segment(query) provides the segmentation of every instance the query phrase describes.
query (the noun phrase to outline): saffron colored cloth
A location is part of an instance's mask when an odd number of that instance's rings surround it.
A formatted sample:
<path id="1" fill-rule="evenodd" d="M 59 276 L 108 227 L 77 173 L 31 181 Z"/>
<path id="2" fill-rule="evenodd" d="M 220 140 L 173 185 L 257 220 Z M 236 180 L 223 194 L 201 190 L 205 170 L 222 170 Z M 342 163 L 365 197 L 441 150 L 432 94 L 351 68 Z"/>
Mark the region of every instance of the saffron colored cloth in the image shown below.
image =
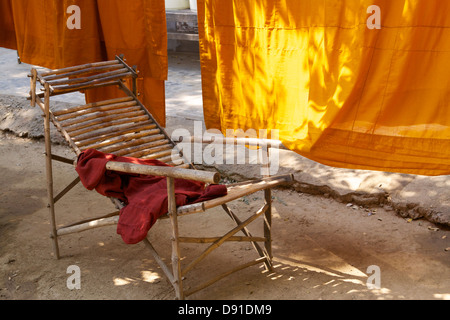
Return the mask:
<path id="1" fill-rule="evenodd" d="M 278 129 L 278 138 L 288 148 L 305 157 L 329 166 L 429 175 L 450 175 L 450 1 L 432 0 L 235 0 L 224 1 L 198 0 L 198 10 L 204 115 L 207 129 L 217 129 L 225 134 L 227 129 L 248 131 L 266 129 L 269 137 Z"/>
<path id="2" fill-rule="evenodd" d="M 139 72 L 138 85 L 139 99 L 156 119 L 160 125 L 165 126 L 165 89 L 164 82 L 168 76 L 167 32 L 164 0 L 136 0 L 130 1 L 108 0 L 0 0 L 0 46 L 17 50 L 22 62 L 51 69 L 56 69 L 95 62 L 115 59 L 116 55 L 124 54 L 127 64 L 131 66 L 136 65 Z M 103 88 L 85 91 L 87 103 L 115 98 L 124 94 L 120 89 Z M 74 21 L 78 23 L 77 28 L 72 25 Z"/>
<path id="3" fill-rule="evenodd" d="M 89 149 L 79 154 L 76 170 L 80 177 L 82 184 L 89 190 L 95 190 L 102 195 L 119 199 L 126 204 L 121 210 L 117 230 L 126 244 L 135 244 L 143 240 L 157 219 L 168 212 L 167 182 L 165 177 L 158 176 L 138 175 L 129 174 L 106 170 L 106 163 L 110 161 L 124 162 L 154 166 L 170 166 L 158 160 L 145 160 L 128 157 L 120 157 L 110 154 L 106 154 L 93 149 Z M 228 190 L 222 185 L 210 185 L 206 187 L 204 183 L 195 181 L 180 179 L 175 179 L 175 191 L 176 205 L 180 206 L 209 200 L 226 195 Z"/>

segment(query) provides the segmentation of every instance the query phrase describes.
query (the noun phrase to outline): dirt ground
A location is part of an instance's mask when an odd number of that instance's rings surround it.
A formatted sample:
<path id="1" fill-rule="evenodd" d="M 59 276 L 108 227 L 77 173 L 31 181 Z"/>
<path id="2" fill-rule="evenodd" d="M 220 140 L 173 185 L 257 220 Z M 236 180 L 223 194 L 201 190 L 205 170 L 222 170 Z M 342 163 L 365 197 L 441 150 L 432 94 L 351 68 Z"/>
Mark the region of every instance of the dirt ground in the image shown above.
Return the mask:
<path id="1" fill-rule="evenodd" d="M 278 189 L 274 191 L 273 248 L 275 271 L 269 274 L 260 266 L 254 266 L 236 273 L 189 297 L 190 300 L 300 300 L 319 299 L 328 300 L 421 299 L 450 299 L 450 231 L 424 220 L 409 221 L 381 207 L 365 208 L 337 202 L 333 199 Z M 174 300 L 174 291 L 156 262 L 143 244 L 125 245 L 113 226 L 66 236 L 60 239 L 61 260 L 56 260 L 52 254 L 46 195 L 44 147 L 43 141 L 19 138 L 2 133 L 0 137 L 0 246 L 0 300 L 25 299 L 61 300 L 72 299 Z M 79 185 L 56 205 L 58 217 L 57 224 L 64 225 L 85 217 L 99 216 L 114 211 L 112 203 L 107 199 Z M 202 263 L 199 269 L 188 274 L 185 281 L 188 288 L 198 279 L 205 279 L 236 261 L 257 256 L 250 244 L 237 245 L 226 244 Z M 182 232 L 205 231 L 207 236 L 223 234 L 231 221 L 222 210 L 217 209 L 206 213 L 181 218 Z M 160 221 L 150 230 L 149 237 L 160 252 L 169 258 L 170 241 L 169 221 Z M 72 166 L 55 164 L 54 171 L 56 192 L 73 180 L 76 174 Z M 262 205 L 262 195 L 258 193 L 231 204 L 231 208 L 244 214 Z M 81 273 L 81 288 L 70 290 L 67 286 L 68 266 L 79 266 Z M 368 266 L 379 266 L 381 288 L 369 289 L 367 283 L 371 273 Z M 192 254 L 201 252 L 204 248 L 200 245 L 186 245 L 181 248 L 184 262 L 188 261 Z M 72 157 L 71 151 L 66 146 L 56 145 L 53 150 L 56 154 Z"/>

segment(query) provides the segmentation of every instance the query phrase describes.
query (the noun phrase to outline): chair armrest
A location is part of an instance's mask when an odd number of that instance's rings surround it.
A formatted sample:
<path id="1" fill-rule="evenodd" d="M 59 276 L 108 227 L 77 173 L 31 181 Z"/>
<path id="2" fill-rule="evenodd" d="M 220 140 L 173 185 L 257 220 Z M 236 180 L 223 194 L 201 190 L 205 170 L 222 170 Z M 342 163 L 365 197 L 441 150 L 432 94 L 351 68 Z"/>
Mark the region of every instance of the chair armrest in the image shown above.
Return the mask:
<path id="1" fill-rule="evenodd" d="M 205 138 L 201 136 L 191 136 L 187 138 L 182 136 L 177 137 L 173 137 L 172 140 L 176 143 L 188 142 L 193 143 L 202 143 L 207 144 L 218 143 L 223 144 L 244 145 L 262 147 L 274 148 L 283 149 L 287 149 L 280 140 L 267 139 L 251 138 L 227 137 L 217 136 L 219 137 L 211 137 Z"/>
<path id="2" fill-rule="evenodd" d="M 185 169 L 172 167 L 144 165 L 129 163 L 109 161 L 106 165 L 107 170 L 115 171 L 133 174 L 139 174 L 157 176 L 162 176 L 181 179 L 199 181 L 206 183 L 211 183 L 215 184 L 219 183 L 220 179 L 220 174 L 216 172 L 203 171 L 191 169 Z"/>

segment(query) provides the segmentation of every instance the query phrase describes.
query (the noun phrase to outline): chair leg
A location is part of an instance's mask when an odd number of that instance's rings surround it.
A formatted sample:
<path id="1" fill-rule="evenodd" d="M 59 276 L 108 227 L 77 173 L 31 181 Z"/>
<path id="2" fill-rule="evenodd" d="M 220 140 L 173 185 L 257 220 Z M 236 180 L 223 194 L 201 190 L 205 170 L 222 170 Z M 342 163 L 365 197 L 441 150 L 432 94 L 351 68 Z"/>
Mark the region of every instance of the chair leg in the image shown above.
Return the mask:
<path id="1" fill-rule="evenodd" d="M 54 195 L 53 186 L 53 179 L 51 149 L 50 123 L 50 119 L 49 106 L 50 102 L 49 100 L 50 94 L 48 84 L 46 84 L 45 91 L 45 99 L 44 103 L 45 107 L 44 130 L 45 142 L 46 170 L 47 186 L 48 204 L 47 206 L 49 210 L 51 227 L 51 236 L 53 244 L 53 248 L 56 259 L 60 259 L 56 227 Z"/>
<path id="2" fill-rule="evenodd" d="M 264 238 L 266 239 L 265 244 L 265 250 L 269 260 L 271 262 L 267 264 L 270 271 L 273 271 L 273 266 L 272 261 L 273 257 L 272 250 L 272 238 L 271 234 L 272 220 L 272 194 L 271 189 L 267 189 L 263 192 L 265 192 L 265 202 L 268 206 L 268 208 L 266 212 L 265 211 L 264 224 Z"/>
<path id="3" fill-rule="evenodd" d="M 174 178 L 167 177 L 168 203 L 168 213 L 169 213 L 172 226 L 172 258 L 173 280 L 173 285 L 175 289 L 176 297 L 179 300 L 184 300 L 185 298 L 183 288 L 181 268 L 179 238 L 178 221 L 176 205 L 175 193 Z"/>
<path id="4" fill-rule="evenodd" d="M 271 252 L 271 251 L 267 252 L 265 249 L 267 248 L 267 243 L 271 244 L 271 241 L 268 241 L 267 238 L 266 238 L 264 250 L 257 242 L 252 242 L 253 247 L 257 251 L 260 256 L 265 258 L 264 264 L 265 264 L 267 270 L 272 271 L 273 271 Z M 242 222 L 225 203 L 221 206 L 224 210 L 229 216 L 237 225 L 241 225 L 243 223 Z M 250 237 L 252 236 L 248 229 L 244 227 L 241 231 L 243 232 L 245 236 Z M 268 208 L 267 210 L 271 209 L 270 208 L 269 203 L 268 205 L 267 204 Z M 266 233 L 266 231 L 265 230 L 264 236 L 266 237 Z M 267 215 L 268 214 L 266 210 L 265 215 Z M 266 223 L 263 224 L 265 224 L 264 228 L 266 228 Z"/>

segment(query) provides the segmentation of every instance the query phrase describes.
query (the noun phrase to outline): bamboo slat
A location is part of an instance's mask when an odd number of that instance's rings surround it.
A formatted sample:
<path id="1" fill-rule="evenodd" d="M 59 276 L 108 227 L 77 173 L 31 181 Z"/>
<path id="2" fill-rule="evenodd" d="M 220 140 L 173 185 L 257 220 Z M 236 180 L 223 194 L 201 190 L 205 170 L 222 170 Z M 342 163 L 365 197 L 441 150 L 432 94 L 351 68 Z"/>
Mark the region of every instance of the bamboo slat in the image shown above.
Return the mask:
<path id="1" fill-rule="evenodd" d="M 55 86 L 77 84 L 107 77 L 125 73 L 129 72 L 127 68 L 121 67 L 123 68 L 103 73 L 85 77 L 81 77 L 65 79 L 61 80 L 53 80 L 47 81 L 50 85 Z"/>
<path id="2" fill-rule="evenodd" d="M 166 139 L 162 140 L 156 141 L 155 142 L 145 143 L 140 144 L 130 147 L 119 150 L 114 153 L 118 156 L 124 156 L 128 154 L 132 154 L 135 152 L 145 150 L 147 149 L 152 150 L 152 149 L 159 150 L 159 148 L 164 147 L 164 146 L 169 144 L 170 141 Z"/>
<path id="3" fill-rule="evenodd" d="M 103 152 L 105 151 L 102 148 L 110 146 L 115 146 L 116 144 L 123 143 L 144 137 L 150 137 L 155 138 L 155 140 L 159 139 L 163 139 L 166 137 L 161 134 L 159 129 L 148 130 L 148 131 L 144 129 L 142 132 L 132 132 L 115 137 L 109 138 L 101 142 L 97 143 L 95 142 L 91 144 L 87 144 L 81 147 L 88 147 L 93 149 L 97 149 Z M 85 149 L 87 148 L 82 148 Z"/>
<path id="4" fill-rule="evenodd" d="M 171 154 L 171 150 L 173 146 L 169 144 L 165 144 L 160 146 L 143 150 L 134 152 L 126 153 L 123 154 L 124 156 L 138 158 L 154 159 L 158 159 L 158 157 L 162 157 L 162 156 L 167 154 L 167 153 Z"/>
<path id="5" fill-rule="evenodd" d="M 145 115 L 145 111 L 136 111 L 134 112 L 122 114 L 115 114 L 111 116 L 101 117 L 70 126 L 66 127 L 65 128 L 68 133 L 77 132 L 80 130 L 94 126 L 103 123 L 108 123 L 117 120 L 136 117 L 140 116 Z"/>
<path id="6" fill-rule="evenodd" d="M 145 125 L 135 126 L 128 129 L 124 129 L 114 133 L 106 134 L 104 136 L 88 139 L 84 141 L 76 142 L 75 143 L 79 148 L 87 146 L 92 145 L 99 141 L 104 140 L 115 138 L 117 138 L 125 134 L 142 131 L 154 129 L 156 125 L 152 124 L 147 124 L 149 125 Z M 160 133 L 159 129 L 155 129 L 154 133 Z"/>
<path id="7" fill-rule="evenodd" d="M 154 153 L 151 151 L 147 152 L 143 152 L 130 155 L 127 156 L 134 157 L 138 157 L 144 159 L 159 160 L 159 159 L 172 154 L 172 150 L 173 146 L 169 145 L 167 150 Z"/>
<path id="8" fill-rule="evenodd" d="M 74 118 L 93 113 L 97 112 L 114 110 L 119 109 L 125 108 L 138 105 L 135 101 L 127 101 L 129 102 L 124 102 L 113 104 L 103 105 L 99 106 L 95 106 L 81 110 L 62 115 L 58 116 L 57 117 L 58 121 L 63 121 Z"/>
<path id="9" fill-rule="evenodd" d="M 139 106 L 133 106 L 135 107 L 122 108 L 106 111 L 102 111 L 89 114 L 85 115 L 81 117 L 78 117 L 63 121 L 60 121 L 64 127 L 69 126 L 76 124 L 84 123 L 86 121 L 92 120 L 101 117 L 105 117 L 113 115 L 122 114 L 131 112 L 138 111 L 140 110 Z"/>
<path id="10" fill-rule="evenodd" d="M 172 160 L 172 156 L 173 157 L 177 156 L 175 155 L 171 152 L 171 154 L 170 155 L 159 158 L 156 159 L 158 160 L 165 163 L 169 164 Z"/>
<path id="11" fill-rule="evenodd" d="M 171 155 L 160 159 L 159 160 L 173 166 L 180 166 L 186 164 L 183 158 L 177 154 L 172 153 Z"/>
<path id="12" fill-rule="evenodd" d="M 107 153 L 114 153 L 117 151 L 125 149 L 134 146 L 149 143 L 151 142 L 164 141 L 165 136 L 163 135 L 144 135 L 144 137 L 143 138 L 132 136 L 134 137 L 125 137 L 128 139 L 125 141 L 121 141 L 107 146 L 99 147 L 97 149 L 102 152 Z"/>
<path id="13" fill-rule="evenodd" d="M 68 89 L 64 91 L 56 92 L 52 91 L 51 94 L 53 96 L 58 95 L 65 94 L 78 91 L 82 91 L 90 89 L 94 89 L 111 86 L 116 86 L 120 84 L 121 82 L 120 78 L 119 80 L 114 80 L 106 82 L 103 82 L 97 83 L 85 88 L 78 88 Z M 38 94 L 36 95 L 38 96 L 43 96 L 43 92 Z"/>
<path id="14" fill-rule="evenodd" d="M 148 116 L 143 113 L 141 113 L 145 115 L 129 117 L 123 117 L 120 119 L 115 121 L 105 122 L 89 127 L 76 131 L 72 132 L 71 135 L 74 138 L 84 134 L 98 130 L 125 124 L 134 123 L 134 124 L 144 122 L 149 120 Z"/>
<path id="15" fill-rule="evenodd" d="M 107 128 L 89 132 L 76 137 L 72 137 L 72 139 L 75 143 L 77 142 L 81 142 L 87 140 L 94 139 L 92 138 L 98 139 L 102 139 L 119 135 L 124 130 L 137 127 L 135 123 L 126 125 L 118 126 L 112 126 Z M 152 129 L 157 127 L 155 125 L 148 121 L 142 123 L 143 125 L 147 125 L 151 126 Z"/>
<path id="16" fill-rule="evenodd" d="M 57 117 L 65 114 L 83 110 L 92 108 L 93 107 L 98 107 L 106 105 L 111 105 L 120 103 L 124 102 L 128 102 L 134 100 L 132 97 L 124 97 L 120 98 L 96 102 L 84 105 L 68 108 L 61 110 L 57 110 L 52 113 Z"/>
<path id="17" fill-rule="evenodd" d="M 70 67 L 52 70 L 51 71 L 43 72 L 39 74 L 42 77 L 47 77 L 51 75 L 54 75 L 64 73 L 85 69 L 96 67 L 112 65 L 116 64 L 120 64 L 118 60 L 110 60 L 108 61 L 98 62 L 86 64 Z"/>
<path id="18" fill-rule="evenodd" d="M 59 94 L 67 92 L 77 91 L 88 88 L 94 85 L 97 85 L 115 80 L 121 80 L 132 77 L 131 73 L 127 72 L 116 75 L 104 77 L 94 80 L 78 84 L 62 86 L 57 86 L 53 87 L 53 90 L 52 90 L 54 94 Z"/>
<path id="19" fill-rule="evenodd" d="M 63 72 L 56 74 L 52 75 L 44 76 L 41 75 L 39 78 L 46 82 L 49 81 L 66 78 L 88 74 L 98 73 L 98 72 L 114 70 L 121 69 L 122 65 L 118 63 L 114 64 L 100 66 L 89 68 L 79 68 L 76 70 Z"/>

